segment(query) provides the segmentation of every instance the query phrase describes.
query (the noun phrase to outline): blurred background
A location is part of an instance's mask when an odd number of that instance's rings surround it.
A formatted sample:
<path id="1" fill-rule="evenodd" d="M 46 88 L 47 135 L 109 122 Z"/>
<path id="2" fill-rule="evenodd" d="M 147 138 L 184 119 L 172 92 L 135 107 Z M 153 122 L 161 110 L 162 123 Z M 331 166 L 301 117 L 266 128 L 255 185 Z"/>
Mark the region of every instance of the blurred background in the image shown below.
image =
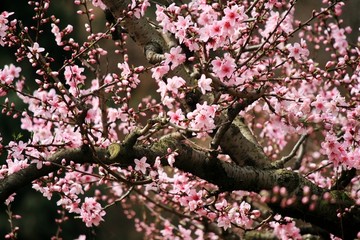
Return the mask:
<path id="1" fill-rule="evenodd" d="M 58 227 L 54 220 L 61 217 L 61 213 L 57 213 L 56 204 L 58 198 L 54 197 L 50 202 L 40 194 L 31 189 L 30 184 L 19 191 L 11 208 L 14 214 L 21 214 L 21 219 L 14 221 L 15 225 L 20 227 L 18 239 L 49 239 L 55 235 Z M 119 204 L 108 211 L 105 217 L 105 222 L 102 222 L 99 228 L 86 228 L 80 219 L 71 219 L 62 224 L 62 239 L 75 239 L 81 234 L 86 234 L 88 239 L 141 239 L 145 236 L 136 232 L 133 221 L 126 218 Z M 79 9 L 74 5 L 72 0 L 52 1 L 49 12 L 62 20 L 59 25 L 61 29 L 70 24 L 75 28 L 71 36 L 79 42 L 85 41 L 84 23 L 88 22 L 84 16 L 80 17 L 75 12 Z M 37 88 L 33 80 L 38 78 L 27 60 L 17 64 L 14 54 L 16 49 L 4 48 L 0 46 L 0 68 L 11 63 L 22 68 L 22 73 L 26 78 L 26 87 L 33 90 Z M 4 143 L 17 139 L 26 142 L 30 135 L 29 133 L 20 129 L 20 119 L 14 119 L 0 114 L 0 133 Z M 1 0 L 0 11 L 16 12 L 12 17 L 21 20 L 25 26 L 34 24 L 32 7 L 27 6 L 27 1 L 19 1 Z M 353 31 L 349 38 L 349 43 L 356 43 L 359 34 L 360 16 L 358 12 L 360 8 L 360 1 L 346 1 L 343 18 L 345 22 L 344 26 L 348 25 L 352 27 Z M 65 59 L 69 57 L 66 52 L 56 50 L 53 36 L 49 29 L 45 29 L 46 34 L 50 34 L 48 38 L 44 34 L 39 41 L 40 46 L 45 48 L 56 61 L 52 66 L 53 70 L 59 68 Z M 303 0 L 298 2 L 296 10 L 296 19 L 307 20 L 311 15 L 312 9 L 318 9 L 321 1 Z M 142 50 L 133 43 L 131 39 L 128 39 L 128 51 L 130 58 L 130 64 L 147 66 Z M 156 86 L 149 74 L 142 76 L 141 89 L 134 93 L 134 97 L 139 99 L 152 93 Z M 8 220 L 7 207 L 0 203 L 0 239 L 11 230 Z M 106 43 L 109 48 L 109 71 L 118 71 L 115 64 L 122 60 L 120 55 L 111 56 L 114 47 L 110 39 Z M 94 27 L 100 31 L 104 31 L 105 14 L 97 9 L 98 17 L 95 21 Z M 15 99 L 15 95 L 9 94 L 10 100 L 16 104 L 18 109 L 24 109 L 27 107 Z M 6 151 L 0 155 L 0 164 L 4 164 L 6 157 Z M 5 100 L 0 97 L 0 104 Z M 135 100 L 134 105 L 139 101 Z"/>

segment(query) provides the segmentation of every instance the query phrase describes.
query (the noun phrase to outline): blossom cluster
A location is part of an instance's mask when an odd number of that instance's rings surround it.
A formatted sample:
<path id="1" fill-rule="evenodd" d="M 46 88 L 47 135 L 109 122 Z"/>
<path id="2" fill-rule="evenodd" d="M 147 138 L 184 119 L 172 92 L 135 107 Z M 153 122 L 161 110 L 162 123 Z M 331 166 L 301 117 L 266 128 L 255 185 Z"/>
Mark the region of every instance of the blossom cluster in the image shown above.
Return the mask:
<path id="1" fill-rule="evenodd" d="M 7 35 L 7 31 L 9 28 L 8 23 L 9 25 L 9 22 L 8 17 L 14 14 L 15 13 L 11 12 L 3 11 L 0 16 L 0 45 L 3 46 L 5 45 L 4 37 Z"/>
<path id="2" fill-rule="evenodd" d="M 286 217 L 281 221 L 276 221 L 270 222 L 270 226 L 274 228 L 274 234 L 280 239 L 302 239 L 300 232 L 300 229 L 295 226 L 295 222 L 291 219 L 287 217 Z M 277 215 L 275 218 L 276 220 L 280 220 L 281 216 Z"/>
<path id="3" fill-rule="evenodd" d="M 9 87 L 12 86 L 14 86 L 14 80 L 20 77 L 21 69 L 21 67 L 17 67 L 13 64 L 9 64 L 11 65 L 6 65 L 2 68 L 4 69 L 0 69 L 0 96 L 5 96 Z"/>

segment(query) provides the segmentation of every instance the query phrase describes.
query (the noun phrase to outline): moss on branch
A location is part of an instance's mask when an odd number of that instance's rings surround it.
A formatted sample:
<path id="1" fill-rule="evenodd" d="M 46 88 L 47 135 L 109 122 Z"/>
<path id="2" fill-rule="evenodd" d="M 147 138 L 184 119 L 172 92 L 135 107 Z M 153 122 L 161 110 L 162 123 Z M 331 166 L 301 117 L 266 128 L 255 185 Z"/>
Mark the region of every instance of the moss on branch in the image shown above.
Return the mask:
<path id="1" fill-rule="evenodd" d="M 82 164 L 95 163 L 99 160 L 106 164 L 118 163 L 122 165 L 130 165 L 134 163 L 134 158 L 139 158 L 146 156 L 149 164 L 154 164 L 156 157 L 162 157 L 168 154 L 167 149 L 170 148 L 178 153 L 174 166 L 184 171 L 215 184 L 223 191 L 243 190 L 257 192 L 264 190 L 272 190 L 275 186 L 286 187 L 288 191 L 288 198 L 294 197 L 292 204 L 283 206 L 281 197 L 276 201 L 269 204 L 273 211 L 290 217 L 299 218 L 316 225 L 337 236 L 347 239 L 354 238 L 360 229 L 360 212 L 359 207 L 355 205 L 353 200 L 347 197 L 343 191 L 337 193 L 328 201 L 324 201 L 323 197 L 328 191 L 317 186 L 293 171 L 273 169 L 261 169 L 249 166 L 243 167 L 211 157 L 206 153 L 191 147 L 177 138 L 177 134 L 165 136 L 151 146 L 143 146 L 138 144 L 134 146 L 115 144 L 110 145 L 108 149 L 97 149 L 93 153 L 90 148 L 67 149 L 57 152 L 46 160 L 55 164 L 44 165 L 41 169 L 37 169 L 34 163 L 25 168 L 0 180 L 0 200 L 3 201 L 12 194 L 24 186 L 39 178 L 57 170 L 65 158 L 67 165 L 71 161 Z M 311 189 L 311 193 L 317 195 L 316 207 L 310 210 L 309 205 L 302 203 L 303 192 L 302 190 L 306 185 Z M 168 164 L 164 157 L 162 164 Z M 342 217 L 338 217 L 339 210 Z"/>

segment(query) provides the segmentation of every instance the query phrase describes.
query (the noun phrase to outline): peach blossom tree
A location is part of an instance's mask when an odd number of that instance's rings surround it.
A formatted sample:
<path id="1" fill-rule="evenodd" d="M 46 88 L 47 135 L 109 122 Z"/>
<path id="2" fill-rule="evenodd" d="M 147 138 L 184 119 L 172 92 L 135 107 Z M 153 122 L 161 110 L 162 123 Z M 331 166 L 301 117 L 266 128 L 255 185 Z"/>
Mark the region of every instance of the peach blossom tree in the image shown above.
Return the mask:
<path id="1" fill-rule="evenodd" d="M 304 21 L 297 19 L 300 1 L 248 0 L 216 1 L 196 0 L 186 1 L 110 0 L 83 0 L 65 1 L 75 9 L 72 19 L 60 19 L 51 10 L 55 0 L 28 1 L 27 6 L 33 13 L 33 24 L 26 25 L 19 14 L 6 10 L 0 13 L 0 46 L 12 50 L 16 60 L 0 67 L 0 96 L 1 115 L 20 120 L 22 131 L 30 133 L 28 138 L 19 137 L 7 142 L 0 136 L 0 153 L 4 160 L 0 166 L 0 199 L 11 211 L 18 190 L 27 184 L 48 199 L 56 199 L 58 208 L 65 211 L 68 222 L 80 218 L 87 227 L 101 227 L 108 211 L 121 207 L 134 224 L 134 230 L 144 233 L 145 239 L 291 239 L 302 239 L 313 235 L 328 239 L 352 239 L 360 237 L 360 88 L 360 38 L 351 43 L 348 35 L 360 31 L 345 25 L 342 19 L 343 9 L 347 2 L 323 0 L 320 7 L 305 15 Z M 17 239 L 20 229 L 12 225 L 6 239 Z M 128 49 L 133 40 L 144 54 L 139 56 Z M 83 20 L 81 29 L 74 29 L 72 21 L 78 18 Z M 21 66 L 32 68 L 35 77 L 28 77 Z M 55 58 L 54 51 L 60 52 L 63 58 Z M 59 232 L 52 239 L 62 239 Z M 84 31 L 82 38 L 76 32 Z"/>

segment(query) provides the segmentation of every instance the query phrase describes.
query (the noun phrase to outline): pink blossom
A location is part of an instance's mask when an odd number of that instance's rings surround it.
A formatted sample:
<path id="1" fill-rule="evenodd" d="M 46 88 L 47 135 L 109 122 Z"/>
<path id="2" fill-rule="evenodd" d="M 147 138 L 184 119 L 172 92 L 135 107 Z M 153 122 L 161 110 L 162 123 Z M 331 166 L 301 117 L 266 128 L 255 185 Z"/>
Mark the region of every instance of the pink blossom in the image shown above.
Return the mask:
<path id="1" fill-rule="evenodd" d="M 184 43 L 185 39 L 186 40 L 187 29 L 191 27 L 192 20 L 191 22 L 191 18 L 189 15 L 185 17 L 181 16 L 178 16 L 178 17 L 172 28 L 171 27 L 172 32 L 174 32 L 176 38 L 178 39 L 179 43 Z"/>
<path id="2" fill-rule="evenodd" d="M 86 240 L 86 235 L 79 235 L 79 237 L 73 240 Z"/>
<path id="3" fill-rule="evenodd" d="M 78 85 L 79 84 L 84 84 L 84 79 L 87 78 L 83 75 L 82 74 L 84 70 L 84 68 L 80 68 L 78 65 L 74 65 L 72 66 L 67 66 L 66 65 L 64 74 L 67 85 L 68 84 L 72 87 L 74 87 Z"/>
<path id="4" fill-rule="evenodd" d="M 61 34 L 59 27 L 56 24 L 52 23 L 51 25 L 52 29 L 51 31 L 54 35 L 55 36 L 55 40 L 58 46 L 61 46 L 62 37 Z"/>
<path id="5" fill-rule="evenodd" d="M 175 29 L 176 29 L 174 25 L 170 20 L 168 16 L 165 12 L 165 8 L 157 4 L 156 7 L 156 19 L 159 23 L 160 26 L 162 26 L 164 31 L 167 31 L 172 32 L 174 28 Z"/>
<path id="6" fill-rule="evenodd" d="M 131 70 L 129 65 L 126 61 L 122 63 L 118 63 L 118 68 L 122 71 L 121 74 L 122 78 L 123 76 L 124 82 L 123 80 L 124 84 L 126 81 L 126 85 L 127 85 L 132 88 L 135 88 L 140 82 L 138 74 L 133 72 L 133 70 L 132 68 Z"/>
<path id="7" fill-rule="evenodd" d="M 186 83 L 184 79 L 180 77 L 175 76 L 171 78 L 168 78 L 167 80 L 166 89 L 171 92 L 177 95 L 179 91 L 179 88 L 185 85 Z"/>
<path id="8" fill-rule="evenodd" d="M 136 159 L 134 159 L 135 165 L 135 169 L 136 171 L 140 171 L 144 174 L 146 173 L 146 169 L 150 167 L 150 164 L 146 163 L 147 158 L 146 157 L 142 157 L 140 160 Z"/>
<path id="9" fill-rule="evenodd" d="M 172 187 L 172 190 L 170 190 L 170 193 L 175 194 L 181 194 L 188 191 L 190 187 L 189 178 L 184 174 L 176 173 L 173 178 L 174 180 Z M 182 206 L 186 206 L 187 202 L 187 199 L 185 195 L 185 202 Z M 167 181 L 167 178 L 163 178 L 166 179 Z"/>
<path id="10" fill-rule="evenodd" d="M 181 125 L 181 120 L 182 122 L 185 118 L 185 117 L 181 109 L 177 109 L 175 112 L 171 111 L 170 111 L 167 113 L 170 118 L 170 122 L 175 123 L 173 124 Z"/>
<path id="11" fill-rule="evenodd" d="M 154 68 L 153 67 L 151 71 L 153 72 L 152 76 L 154 79 L 160 81 L 163 76 L 169 72 L 170 68 L 168 65 L 163 65 L 165 66 L 159 66 Z"/>
<path id="12" fill-rule="evenodd" d="M 27 146 L 27 144 L 22 141 L 20 141 L 17 143 L 13 141 L 11 141 L 10 143 L 9 141 L 9 146 L 12 150 L 12 154 L 11 154 L 13 158 L 19 159 L 23 160 L 24 158 L 23 153 Z"/>
<path id="13" fill-rule="evenodd" d="M 177 152 L 173 152 L 169 154 L 167 158 L 167 160 L 170 166 L 173 167 L 173 165 L 176 159 L 175 158 L 178 154 Z"/>
<path id="14" fill-rule="evenodd" d="M 214 20 L 216 20 L 218 18 L 218 14 L 211 6 L 207 5 L 206 4 L 203 8 L 201 13 L 197 21 L 200 25 L 207 26 L 212 24 Z"/>
<path id="15" fill-rule="evenodd" d="M 191 189 L 186 197 L 187 206 L 188 206 L 190 211 L 194 211 L 198 208 L 202 206 L 204 203 L 202 199 L 203 193 L 202 191 L 196 191 L 195 189 Z"/>
<path id="16" fill-rule="evenodd" d="M 75 213 L 79 214 L 81 213 L 80 204 L 80 199 L 75 199 L 77 200 L 70 202 L 72 203 L 68 205 L 67 204 L 66 209 L 68 209 L 69 213 Z"/>
<path id="17" fill-rule="evenodd" d="M 119 119 L 123 122 L 126 122 L 128 118 L 128 115 L 125 113 L 120 109 L 111 108 L 107 108 L 108 112 L 108 122 L 114 122 Z"/>
<path id="18" fill-rule="evenodd" d="M 9 206 L 10 203 L 14 201 L 16 194 L 17 193 L 14 193 L 10 195 L 5 201 L 5 205 Z"/>
<path id="19" fill-rule="evenodd" d="M 238 214 L 234 214 L 233 217 L 234 217 L 233 220 L 237 225 L 247 227 L 245 228 L 249 228 L 252 226 L 253 222 L 251 218 L 250 219 L 251 215 L 250 211 L 251 207 L 250 204 L 244 201 L 243 200 L 238 208 L 233 208 L 230 210 L 229 211 L 229 216 L 231 216 L 231 214 L 234 210 Z"/>
<path id="20" fill-rule="evenodd" d="M 169 108 L 170 109 L 174 108 L 173 107 L 173 102 L 174 104 L 175 100 L 174 98 L 169 96 L 166 96 L 162 98 L 162 102 L 164 105 L 165 106 Z"/>
<path id="21" fill-rule="evenodd" d="M 147 0 L 137 1 L 139 0 L 132 0 L 131 7 L 130 7 L 133 11 L 134 12 L 134 16 L 139 19 L 140 18 L 143 16 L 144 16 L 146 10 L 150 5 L 149 1 Z"/>
<path id="22" fill-rule="evenodd" d="M 159 89 L 158 87 L 157 92 L 159 92 L 161 96 L 161 99 L 164 99 L 165 96 L 167 91 L 167 84 L 165 82 L 161 81 L 159 81 L 158 83 Z"/>
<path id="23" fill-rule="evenodd" d="M 339 53 L 343 55 L 347 53 L 348 42 L 347 41 L 344 29 L 340 29 L 337 24 L 331 23 L 329 25 L 331 37 L 334 41 L 334 45 L 333 43 L 334 48 L 338 50 Z"/>
<path id="24" fill-rule="evenodd" d="M 260 32 L 263 37 L 266 38 L 270 35 L 270 33 L 274 31 L 274 30 L 277 25 L 280 18 L 280 16 L 279 12 L 271 11 L 270 10 L 270 15 L 267 20 L 265 25 L 265 29 L 264 30 Z"/>
<path id="25" fill-rule="evenodd" d="M 285 17 L 285 18 L 281 23 L 278 30 L 281 30 L 285 32 L 285 33 L 289 33 L 293 31 L 293 25 L 292 27 L 293 19 L 293 15 L 294 11 L 292 10 L 289 14 L 286 10 L 281 14 L 277 11 L 270 11 L 270 15 L 267 20 L 265 25 L 265 29 L 259 32 L 264 38 L 268 38 L 271 33 L 275 32 L 275 29 L 283 18 Z"/>
<path id="26" fill-rule="evenodd" d="M 213 71 L 222 81 L 225 77 L 229 78 L 231 77 L 235 70 L 236 64 L 235 65 L 235 60 L 229 55 L 231 54 L 226 53 L 223 59 L 221 59 L 217 57 L 211 63 L 213 67 Z"/>
<path id="27" fill-rule="evenodd" d="M 180 234 L 181 234 L 181 239 L 186 240 L 192 240 L 193 238 L 191 236 L 191 231 L 192 233 L 191 229 L 187 229 L 180 225 L 178 225 Z"/>
<path id="28" fill-rule="evenodd" d="M 42 186 L 38 183 L 33 183 L 33 189 L 34 189 L 42 193 L 44 197 L 45 197 L 49 200 L 51 200 L 52 196 L 53 196 L 53 192 L 51 190 L 48 186 Z"/>
<path id="29" fill-rule="evenodd" d="M 92 0 L 92 4 L 96 7 L 98 7 L 102 9 L 103 10 L 107 9 L 106 8 L 106 5 L 101 1 L 103 0 Z"/>
<path id="30" fill-rule="evenodd" d="M 91 197 L 85 197 L 85 201 L 84 202 L 81 206 L 80 213 L 80 215 L 83 221 L 86 225 L 87 227 L 98 226 L 100 223 L 100 221 L 105 221 L 102 217 L 106 214 L 99 203 L 97 202 L 95 198 Z"/>
<path id="31" fill-rule="evenodd" d="M 317 95 L 316 100 L 311 103 L 311 106 L 315 107 L 315 110 L 318 112 L 322 111 L 325 112 L 326 110 L 326 105 L 328 105 L 328 101 L 323 97 L 319 95 Z"/>
<path id="32" fill-rule="evenodd" d="M 11 15 L 15 13 L 11 12 L 3 11 L 0 15 L 0 45 L 3 46 L 5 45 L 4 39 L 3 39 L 6 35 L 9 28 L 8 24 L 8 20 L 7 18 Z"/>
<path id="33" fill-rule="evenodd" d="M 180 16 L 178 16 L 176 23 L 176 27 L 179 31 L 179 29 L 184 29 L 186 30 L 191 25 L 192 21 L 190 16 L 188 14 L 186 17 Z M 175 48 L 181 47 L 179 46 Z"/>
<path id="34" fill-rule="evenodd" d="M 185 62 L 186 56 L 185 58 L 185 54 L 182 53 L 182 50 L 180 46 L 178 46 L 170 49 L 170 53 L 165 53 L 165 64 L 170 65 L 172 70 L 173 69 L 174 69 L 181 64 Z"/>
<path id="35" fill-rule="evenodd" d="M 167 240 L 174 239 L 173 228 L 171 224 L 167 219 L 164 223 L 164 229 L 160 230 L 160 232 L 164 238 L 165 239 L 169 239 Z"/>
<path id="36" fill-rule="evenodd" d="M 94 122 L 93 123 L 99 122 L 99 121 L 101 117 L 101 110 L 98 108 L 97 107 L 89 109 L 86 113 L 85 121 L 88 123 Z"/>
<path id="37" fill-rule="evenodd" d="M 0 83 L 7 85 L 8 85 L 12 84 L 15 78 L 19 78 L 21 70 L 21 68 L 16 66 L 12 64 L 8 65 L 5 65 L 3 69 L 0 69 Z"/>
<path id="38" fill-rule="evenodd" d="M 224 19 L 228 20 L 230 22 L 231 26 L 234 26 L 237 21 L 237 20 L 241 19 L 242 20 L 246 18 L 246 14 L 245 16 L 241 14 L 244 14 L 244 7 L 240 7 L 237 5 L 232 5 L 234 6 L 224 8 L 224 15 L 225 13 Z"/>
<path id="39" fill-rule="evenodd" d="M 39 169 L 43 168 L 42 167 L 44 162 L 38 159 L 35 159 L 31 160 L 32 165 L 33 164 L 36 164 L 36 168 Z"/>
<path id="40" fill-rule="evenodd" d="M 15 79 L 16 77 L 17 79 L 20 75 L 21 69 L 20 67 L 16 67 L 12 64 L 8 65 L 5 65 L 3 69 L 0 69 L 0 83 L 7 85 L 11 85 Z"/>
<path id="41" fill-rule="evenodd" d="M 187 118 L 191 120 L 190 122 L 190 126 L 194 129 L 199 129 L 197 130 L 203 131 L 210 132 L 215 126 L 214 120 L 215 114 L 219 106 L 215 105 L 208 105 L 205 101 L 202 105 L 198 104 L 196 105 L 196 109 L 192 112 L 187 113 Z"/>
<path id="42" fill-rule="evenodd" d="M 22 169 L 26 168 L 29 164 L 27 159 L 23 160 L 13 159 L 8 159 L 6 160 L 8 168 L 8 173 L 9 175 L 19 171 Z"/>
<path id="43" fill-rule="evenodd" d="M 218 202 L 215 204 L 215 208 L 220 211 L 225 210 L 227 208 L 228 204 L 228 201 L 227 203 L 226 199 L 221 200 L 223 201 Z"/>
<path id="44" fill-rule="evenodd" d="M 271 9 L 275 6 L 277 6 L 278 2 L 277 0 L 269 0 L 269 1 L 265 3 L 265 7 L 269 8 L 270 9 Z M 281 3 L 280 4 L 281 6 Z"/>
<path id="45" fill-rule="evenodd" d="M 295 223 L 291 218 L 285 217 L 284 219 L 284 223 L 282 222 L 276 222 L 274 221 L 270 222 L 270 226 L 274 229 L 274 234 L 280 239 L 289 239 L 298 240 L 302 239 L 299 228 L 298 229 L 295 225 Z"/>
<path id="46" fill-rule="evenodd" d="M 200 88 L 202 93 L 204 94 L 207 92 L 205 91 L 210 91 L 212 90 L 211 86 L 212 80 L 213 79 L 207 78 L 203 73 L 198 81 L 198 87 Z"/>
<path id="47" fill-rule="evenodd" d="M 302 39 L 302 44 L 297 43 L 297 42 L 292 45 L 289 45 L 288 47 L 289 53 L 288 57 L 290 58 L 292 57 L 296 59 L 297 61 L 301 59 L 301 58 L 305 60 L 306 60 L 309 55 L 309 51 L 308 50 L 305 46 L 306 46 Z"/>
<path id="48" fill-rule="evenodd" d="M 231 221 L 227 215 L 222 215 L 218 217 L 217 220 L 217 226 L 220 227 L 224 228 L 225 230 L 229 228 L 231 228 Z"/>
<path id="49" fill-rule="evenodd" d="M 28 47 L 29 51 L 30 51 L 27 55 L 28 58 L 31 59 L 34 57 L 35 59 L 39 59 L 39 53 L 44 52 L 45 50 L 44 48 L 40 47 L 38 43 L 36 42 L 35 41 L 32 47 Z"/>
<path id="50" fill-rule="evenodd" d="M 127 141 L 127 135 L 147 123 L 150 128 L 138 140 L 139 146 L 154 152 L 155 164 L 150 163 L 150 155 L 137 159 L 128 167 L 105 160 L 108 170 L 90 159 L 59 159 L 60 168 L 33 182 L 33 188 L 49 199 L 59 195 L 58 207 L 79 215 L 89 228 L 104 221 L 105 210 L 100 203 L 111 204 L 119 203 L 128 218 L 134 218 L 135 228 L 149 239 L 215 239 L 219 237 L 205 229 L 203 218 L 225 229 L 235 225 L 244 230 L 253 229 L 261 222 L 257 201 L 261 197 L 264 202 L 273 200 L 265 194 L 243 191 L 220 191 L 216 181 L 212 181 L 195 169 L 182 168 L 182 152 L 188 148 L 194 149 L 195 157 L 184 164 L 192 165 L 198 157 L 205 161 L 214 131 L 226 123 L 222 117 L 233 107 L 243 109 L 237 114 L 247 126 L 253 142 L 258 140 L 268 159 L 279 159 L 294 147 L 301 134 L 307 135 L 307 147 L 302 145 L 297 154 L 304 152 L 300 167 L 295 173 L 305 177 L 321 188 L 330 189 L 342 170 L 351 168 L 360 169 L 359 97 L 360 87 L 359 42 L 349 45 L 347 36 L 352 30 L 341 21 L 342 3 L 332 7 L 328 15 L 326 8 L 332 1 L 323 0 L 323 8 L 313 12 L 311 24 L 306 24 L 306 20 L 294 21 L 294 5 L 286 1 L 211 1 L 201 0 L 165 2 L 170 4 L 156 5 L 156 22 L 144 16 L 149 0 L 131 0 L 123 12 L 116 14 L 124 25 L 148 20 L 168 44 L 161 62 L 143 67 L 130 49 L 126 50 L 129 34 L 121 33 L 121 38 L 109 46 L 110 24 L 103 28 L 91 27 L 102 11 L 81 5 L 87 1 L 100 8 L 106 8 L 101 0 L 74 0 L 78 14 L 89 18 L 84 36 L 73 35 L 65 40 L 65 36 L 74 30 L 70 24 L 63 30 L 59 28 L 65 20 L 45 14 L 50 2 L 36 4 L 30 1 L 39 29 L 9 18 L 12 13 L 2 12 L 0 16 L 0 43 L 15 53 L 16 61 L 20 62 L 29 58 L 38 79 L 20 75 L 22 70 L 12 64 L 0 69 L 0 97 L 9 94 L 9 98 L 1 98 L 2 115 L 21 119 L 21 128 L 29 133 L 21 137 L 22 141 L 0 140 L 0 154 L 8 156 L 5 163 L 0 166 L 0 178 L 6 182 L 31 164 L 31 168 L 42 168 L 38 173 L 50 170 L 51 158 L 67 153 L 82 154 L 84 146 L 91 146 L 90 154 L 102 161 L 109 143 Z M 275 236 L 280 239 L 300 239 L 299 231 L 292 219 L 276 216 L 269 222 L 262 223 L 262 230 L 267 231 L 272 227 Z M 111 170 L 129 180 L 147 174 L 153 183 L 135 187 L 139 194 L 128 194 L 129 186 L 110 177 Z M 226 148 L 228 139 L 223 138 L 220 147 L 215 150 L 219 159 L 210 159 L 225 165 L 233 161 L 233 148 Z M 347 187 L 354 201 L 360 206 L 359 177 L 354 177 Z M 128 32 L 141 45 L 152 37 L 129 27 Z M 315 197 L 304 189 L 302 201 L 313 211 Z M 311 59 L 310 50 L 329 51 L 325 59 Z M 167 218 L 166 208 L 171 208 L 190 218 Z M 138 217 L 135 204 L 146 204 L 146 218 Z M 178 132 L 185 135 L 177 142 L 167 141 L 167 136 Z M 171 144 L 166 152 L 157 151 L 158 140 Z M 56 47 L 46 56 L 46 50 L 38 44 L 46 42 Z M 275 187 L 273 194 L 283 196 L 290 194 L 280 187 Z M 53 59 L 57 50 L 66 52 L 65 59 Z M 290 196 L 281 204 L 292 208 L 291 201 L 297 201 Z M 193 90 L 213 96 L 192 97 Z M 106 54 L 110 50 L 120 55 L 110 60 Z M 184 53 L 185 47 L 193 53 L 189 59 Z M 53 38 L 46 39 L 46 34 L 50 31 Z M 188 72 L 177 71 L 181 65 Z M 181 43 L 181 47 L 173 44 L 172 40 Z M 43 13 L 51 18 L 40 19 Z M 252 205 L 242 200 L 251 200 Z"/>

